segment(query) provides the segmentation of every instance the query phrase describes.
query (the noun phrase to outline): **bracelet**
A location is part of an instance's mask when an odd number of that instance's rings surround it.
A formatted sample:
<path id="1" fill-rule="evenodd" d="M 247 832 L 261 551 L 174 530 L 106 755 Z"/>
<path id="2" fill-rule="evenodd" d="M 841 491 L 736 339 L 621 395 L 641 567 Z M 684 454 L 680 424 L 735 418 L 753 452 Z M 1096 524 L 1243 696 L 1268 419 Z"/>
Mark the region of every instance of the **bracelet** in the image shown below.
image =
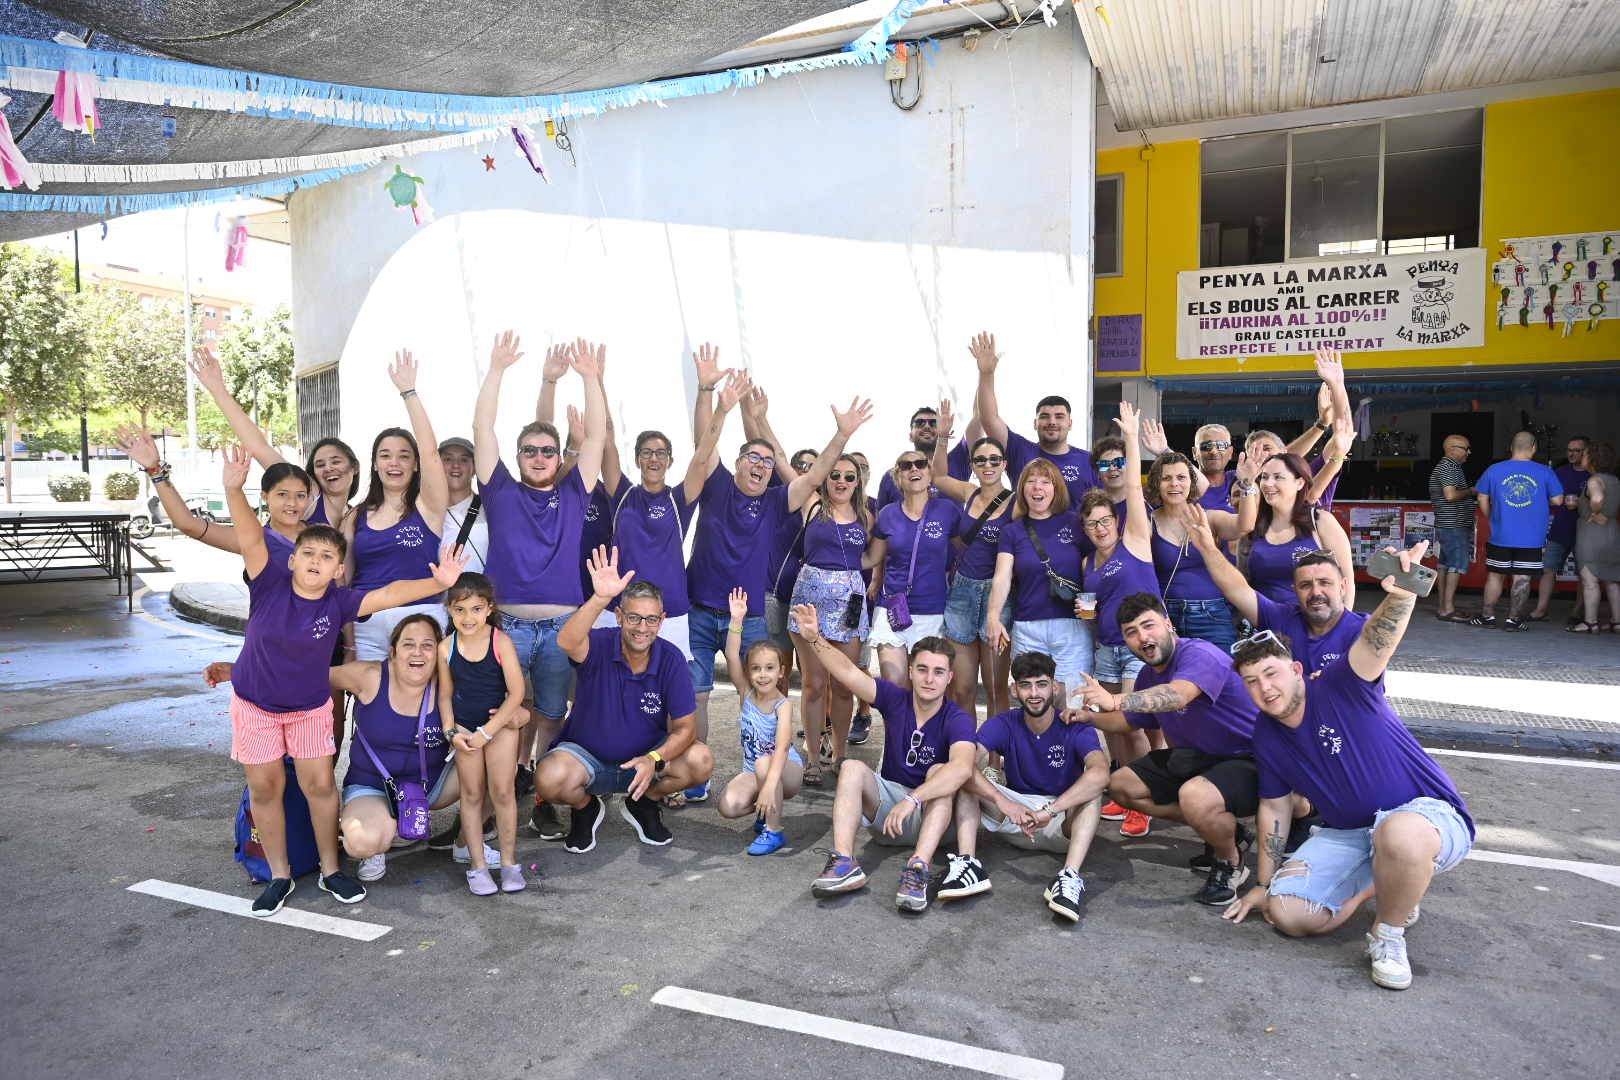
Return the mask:
<path id="1" fill-rule="evenodd" d="M 733 624 L 728 627 L 729 633 L 741 635 L 743 631 L 743 626 L 739 624 Z"/>
<path id="2" fill-rule="evenodd" d="M 701 392 L 713 392 L 716 388 L 718 384 L 703 385 L 701 383 L 697 389 Z"/>
<path id="3" fill-rule="evenodd" d="M 920 810 L 923 806 L 922 802 L 913 794 L 908 793 L 905 797 L 906 801 L 913 803 L 916 808 Z"/>
<path id="4" fill-rule="evenodd" d="M 453 737 L 459 729 L 459 725 L 441 729 L 444 736 L 449 737 Z"/>
<path id="5" fill-rule="evenodd" d="M 580 451 L 572 447 L 565 447 L 562 454 L 566 457 L 575 457 L 579 456 Z"/>
<path id="6" fill-rule="evenodd" d="M 417 391 L 414 389 L 408 389 L 400 392 L 402 400 L 417 396 Z"/>
<path id="7" fill-rule="evenodd" d="M 547 379 L 543 378 L 543 383 L 547 385 L 556 385 L 559 380 L 557 379 Z"/>
<path id="8" fill-rule="evenodd" d="M 483 735 L 486 744 L 493 742 L 493 735 L 489 733 L 487 727 L 481 727 L 478 732 Z"/>
<path id="9" fill-rule="evenodd" d="M 171 471 L 170 467 L 167 463 L 163 463 L 157 470 L 148 473 L 149 480 L 153 484 L 169 483 Z"/>

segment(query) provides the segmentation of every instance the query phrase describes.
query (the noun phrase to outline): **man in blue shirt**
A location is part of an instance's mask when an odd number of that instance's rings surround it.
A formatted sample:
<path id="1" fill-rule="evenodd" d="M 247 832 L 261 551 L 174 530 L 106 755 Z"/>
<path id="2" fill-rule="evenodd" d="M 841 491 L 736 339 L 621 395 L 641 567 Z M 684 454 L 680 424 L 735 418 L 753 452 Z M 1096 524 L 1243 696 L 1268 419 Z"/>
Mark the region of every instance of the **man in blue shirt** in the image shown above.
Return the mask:
<path id="1" fill-rule="evenodd" d="M 549 803 L 573 807 L 572 823 L 563 846 L 571 853 L 582 854 L 594 848 L 596 832 L 606 814 L 602 795 L 625 792 L 621 814 L 646 845 L 665 846 L 673 839 L 658 813 L 660 798 L 708 781 L 713 771 L 712 753 L 697 736 L 696 705 L 690 670 L 680 649 L 657 635 L 665 615 L 661 589 L 649 582 L 631 580 L 635 573 L 618 574 L 618 551 L 598 547 L 588 563 L 594 593 L 557 632 L 556 643 L 574 665 L 577 680 L 573 706 L 553 748 L 538 762 L 535 779 L 538 795 Z M 617 627 L 591 629 L 595 621 L 620 594 Z"/>
<path id="2" fill-rule="evenodd" d="M 1553 510 L 1564 505 L 1563 483 L 1550 467 L 1533 459 L 1538 445 L 1532 433 L 1521 431 L 1512 438 L 1510 459 L 1492 464 L 1476 483 L 1478 503 L 1490 522 L 1490 536 L 1486 546 L 1487 576 L 1480 615 L 1470 621 L 1476 627 L 1496 626 L 1495 608 L 1501 596 L 1505 577 L 1512 576 L 1510 607 L 1503 628 L 1514 632 L 1529 629 L 1523 614 L 1530 597 L 1532 576 L 1540 573 Z"/>

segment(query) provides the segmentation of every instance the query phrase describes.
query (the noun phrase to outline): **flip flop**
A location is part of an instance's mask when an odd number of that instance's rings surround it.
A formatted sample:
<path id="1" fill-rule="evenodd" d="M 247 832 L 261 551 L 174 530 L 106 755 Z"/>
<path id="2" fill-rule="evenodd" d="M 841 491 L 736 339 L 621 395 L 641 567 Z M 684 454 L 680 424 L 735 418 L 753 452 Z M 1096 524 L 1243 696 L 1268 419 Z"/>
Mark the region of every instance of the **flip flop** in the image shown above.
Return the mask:
<path id="1" fill-rule="evenodd" d="M 1545 622 L 1549 620 L 1549 616 L 1545 614 L 1538 615 L 1532 614 L 1525 617 L 1526 618 L 1522 621 L 1534 623 Z"/>
<path id="2" fill-rule="evenodd" d="M 803 771 L 802 782 L 805 786 L 822 787 L 824 780 L 823 774 L 819 765 L 813 764 L 806 766 Z"/>
<path id="3" fill-rule="evenodd" d="M 1599 626 L 1582 621 L 1574 624 L 1569 624 L 1564 627 L 1565 632 L 1575 633 L 1594 634 L 1602 632 Z"/>
<path id="4" fill-rule="evenodd" d="M 1437 619 L 1441 621 L 1466 624 L 1470 622 L 1469 617 L 1464 616 L 1455 611 L 1445 613 L 1437 613 Z"/>
<path id="5" fill-rule="evenodd" d="M 665 796 L 661 801 L 663 806 L 670 809 L 678 809 L 684 807 L 687 803 L 687 799 L 684 791 L 680 792 L 675 792 Z"/>

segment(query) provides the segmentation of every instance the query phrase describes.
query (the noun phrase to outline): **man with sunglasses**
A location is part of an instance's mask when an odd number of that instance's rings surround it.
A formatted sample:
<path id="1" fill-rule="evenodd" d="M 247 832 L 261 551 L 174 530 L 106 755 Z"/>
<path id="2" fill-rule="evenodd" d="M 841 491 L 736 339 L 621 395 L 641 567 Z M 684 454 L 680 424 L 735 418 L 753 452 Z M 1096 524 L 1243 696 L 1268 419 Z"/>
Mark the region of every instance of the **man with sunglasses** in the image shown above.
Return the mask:
<path id="1" fill-rule="evenodd" d="M 1194 434 L 1193 457 L 1208 484 L 1198 500 L 1199 506 L 1228 512 L 1232 507 L 1230 500 L 1230 485 L 1236 473 L 1227 468 L 1233 458 L 1233 446 L 1229 428 L 1220 424 L 1204 424 Z"/>
<path id="2" fill-rule="evenodd" d="M 690 671 L 679 649 L 657 635 L 665 614 L 661 589 L 650 582 L 635 580 L 633 571 L 620 575 L 618 549 L 597 548 L 588 563 L 594 591 L 561 628 L 556 640 L 575 670 L 577 681 L 575 699 L 557 743 L 536 765 L 536 791 L 549 803 L 573 807 L 572 822 L 563 846 L 572 854 L 590 852 L 606 810 L 602 796 L 624 792 L 621 815 L 646 845 L 665 846 L 673 840 L 659 813 L 659 798 L 708 781 L 713 771 L 712 753 L 698 736 Z M 617 597 L 617 627 L 591 628 Z"/>
<path id="3" fill-rule="evenodd" d="M 1435 531 L 1438 550 L 1439 590 L 1440 597 L 1437 617 L 1442 621 L 1466 623 L 1468 619 L 1455 611 L 1455 593 L 1461 578 L 1471 567 L 1475 546 L 1476 490 L 1468 484 L 1463 468 L 1472 452 L 1471 443 L 1465 435 L 1447 435 L 1443 442 L 1443 458 L 1434 466 L 1429 479 L 1429 492 L 1435 516 Z"/>
<path id="4" fill-rule="evenodd" d="M 939 434 L 939 416 L 935 407 L 923 406 L 916 410 L 911 417 L 909 436 L 913 448 L 923 453 L 926 459 L 932 459 Z M 968 459 L 968 444 L 965 437 L 949 450 L 950 477 L 966 481 L 971 475 Z M 900 492 L 892 476 L 887 470 L 881 478 L 874 512 L 900 499 Z M 930 485 L 930 496 L 938 496 L 937 488 Z"/>
<path id="5" fill-rule="evenodd" d="M 831 675 L 860 701 L 875 705 L 886 721 L 882 764 L 877 774 L 857 758 L 847 758 L 840 770 L 833 809 L 833 846 L 822 872 L 812 885 L 814 895 L 824 897 L 855 891 L 865 886 L 866 876 L 853 854 L 857 829 L 864 826 L 875 844 L 914 847 L 901 872 L 895 906 L 904 913 L 927 910 L 932 857 L 950 822 L 954 795 L 976 770 L 975 719 L 949 699 L 955 646 L 944 637 L 926 637 L 916 643 L 909 653 L 910 690 L 871 676 L 821 636 L 815 605 L 800 604 L 791 613 L 801 639 L 812 647 Z"/>
<path id="6" fill-rule="evenodd" d="M 1397 585 L 1393 574 L 1380 583 L 1387 594 L 1352 646 L 1346 661 L 1309 674 L 1293 656 L 1288 641 L 1268 632 L 1238 642 L 1232 649 L 1235 667 L 1262 716 L 1254 727 L 1253 742 L 1259 773 L 1259 829 L 1262 839 L 1255 886 L 1224 913 L 1234 923 L 1256 911 L 1286 936 L 1303 937 L 1328 933 L 1340 927 L 1368 898 L 1375 901 L 1374 923 L 1366 938 L 1371 977 L 1377 986 L 1405 990 L 1413 980 L 1404 933 L 1419 918 L 1419 905 L 1435 875 L 1460 865 L 1474 842 L 1475 826 L 1455 785 L 1405 727 L 1386 698 L 1380 681 L 1410 622 L 1417 597 Z M 1294 797 L 1305 796 L 1318 808 L 1325 823 L 1288 858 L 1283 852 Z M 1420 563 L 1427 542 L 1397 554 L 1403 571 Z"/>
<path id="7" fill-rule="evenodd" d="M 970 342 L 969 350 L 979 368 L 977 419 L 985 434 L 1007 446 L 1008 475 L 1016 489 L 1024 467 L 1037 457 L 1044 457 L 1056 465 L 1068 489 L 1072 506 L 1078 506 L 1085 492 L 1102 484 L 1087 450 L 1070 446 L 1069 436 L 1073 426 L 1070 403 L 1062 396 L 1050 395 L 1037 402 L 1035 424 L 1038 442 L 1033 442 L 1011 430 L 1000 415 L 995 388 L 995 374 L 999 361 L 993 335 L 981 333 Z"/>
<path id="8" fill-rule="evenodd" d="M 1145 664 L 1130 694 L 1114 694 L 1087 674 L 1079 697 L 1088 711 L 1070 714 L 1106 732 L 1127 733 L 1135 729 L 1161 728 L 1170 744 L 1116 770 L 1109 784 L 1113 799 L 1130 810 L 1190 825 L 1211 849 L 1206 881 L 1195 897 L 1198 903 L 1218 907 L 1230 903 L 1249 874 L 1243 858 L 1254 837 L 1238 820 L 1254 815 L 1258 803 L 1256 770 L 1252 759 L 1251 734 L 1258 712 L 1222 649 L 1202 639 L 1178 637 L 1160 597 L 1144 591 L 1124 598 L 1116 614 L 1127 648 Z"/>

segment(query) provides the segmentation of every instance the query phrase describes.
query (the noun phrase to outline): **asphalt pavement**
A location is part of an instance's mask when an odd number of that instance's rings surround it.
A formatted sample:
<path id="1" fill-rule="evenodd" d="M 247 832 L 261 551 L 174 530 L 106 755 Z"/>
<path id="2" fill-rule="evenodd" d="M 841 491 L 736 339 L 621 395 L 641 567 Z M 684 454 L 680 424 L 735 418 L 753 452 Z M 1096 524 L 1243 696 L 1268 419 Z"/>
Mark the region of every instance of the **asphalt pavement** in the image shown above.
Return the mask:
<path id="1" fill-rule="evenodd" d="M 238 638 L 178 619 L 158 593 L 130 617 L 107 584 L 14 587 L 0 593 L 0 902 L 7 914 L 0 962 L 7 1021 L 0 1042 L 7 1077 L 368 1076 L 427 1070 L 442 1076 L 528 1077 L 1105 1075 L 1111 1077 L 1490 1077 L 1611 1075 L 1620 1052 L 1615 1003 L 1620 1000 L 1620 765 L 1593 757 L 1443 752 L 1481 827 L 1475 857 L 1437 881 L 1409 938 L 1416 982 L 1403 994 L 1374 987 L 1361 954 L 1364 917 L 1322 940 L 1290 941 L 1255 923 L 1234 927 L 1190 900 L 1200 881 L 1185 866 L 1199 846 L 1189 831 L 1162 827 L 1131 841 L 1106 822 L 1085 868 L 1086 914 L 1074 927 L 1051 917 L 1039 895 L 1058 865 L 1054 857 L 985 844 L 993 892 L 909 918 L 893 910 L 900 850 L 857 845 L 872 884 L 854 896 L 819 902 L 808 892 L 830 830 L 830 787 L 787 804 L 788 850 L 760 859 L 743 855 L 750 830 L 699 806 L 666 815 L 676 842 L 661 850 L 640 845 L 612 807 L 595 851 L 579 857 L 525 834 L 520 853 L 534 883 L 523 895 L 472 898 L 446 853 L 397 854 L 363 905 L 342 907 L 303 878 L 287 909 L 343 920 L 323 930 L 256 920 L 155 894 L 191 888 L 202 905 L 240 903 L 256 894 L 231 858 L 231 819 L 241 792 L 240 770 L 228 760 L 227 695 L 203 687 L 203 665 L 235 654 Z M 717 689 L 713 741 L 722 778 L 737 768 L 734 693 Z M 882 725 L 859 757 L 877 760 Z"/>

